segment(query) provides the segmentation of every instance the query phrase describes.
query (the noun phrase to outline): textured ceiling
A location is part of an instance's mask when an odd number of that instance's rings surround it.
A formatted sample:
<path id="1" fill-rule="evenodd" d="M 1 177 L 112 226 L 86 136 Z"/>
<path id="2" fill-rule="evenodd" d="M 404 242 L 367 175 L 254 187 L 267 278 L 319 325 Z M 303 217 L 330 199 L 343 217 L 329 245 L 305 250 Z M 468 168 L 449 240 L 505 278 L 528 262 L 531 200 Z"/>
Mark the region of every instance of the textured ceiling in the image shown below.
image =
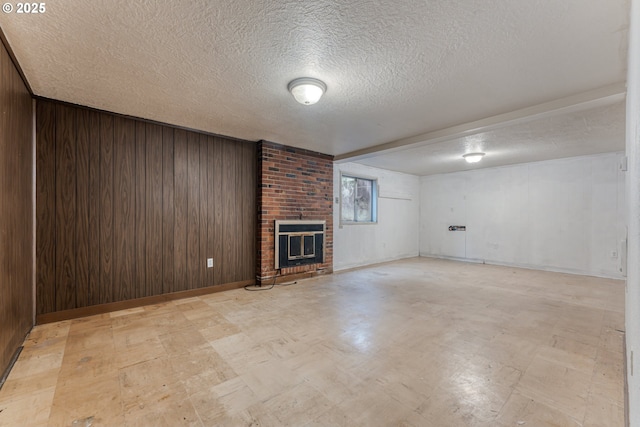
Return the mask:
<path id="1" fill-rule="evenodd" d="M 544 160 L 625 150 L 625 104 L 623 100 L 611 104 L 588 109 L 584 111 L 561 113 L 465 136 L 444 139 L 422 145 L 376 156 L 373 155 L 358 161 L 366 165 L 423 176 L 426 175 Z M 471 152 L 482 152 L 486 154 L 480 163 L 468 164 L 463 160 L 462 154 Z"/>
<path id="2" fill-rule="evenodd" d="M 55 0 L 46 2 L 46 13 L 37 15 L 0 14 L 0 25 L 35 94 L 87 106 L 249 140 L 264 139 L 335 155 L 340 155 L 562 98 L 625 81 L 629 0 L 511 0 L 421 1 L 317 0 L 312 2 L 249 0 L 210 1 Z M 319 78 L 327 84 L 329 90 L 317 105 L 301 107 L 286 90 L 288 81 L 303 76 Z"/>

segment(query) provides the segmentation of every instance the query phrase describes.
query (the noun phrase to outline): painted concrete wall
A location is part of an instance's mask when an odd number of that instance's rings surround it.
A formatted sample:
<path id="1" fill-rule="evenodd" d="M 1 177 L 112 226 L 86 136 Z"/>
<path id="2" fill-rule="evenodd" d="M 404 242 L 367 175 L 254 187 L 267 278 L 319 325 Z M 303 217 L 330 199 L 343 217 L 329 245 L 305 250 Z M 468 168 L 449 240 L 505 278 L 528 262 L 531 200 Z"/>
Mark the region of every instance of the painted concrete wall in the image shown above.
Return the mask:
<path id="1" fill-rule="evenodd" d="M 622 153 L 605 154 L 422 177 L 420 197 L 420 255 L 444 257 L 616 278 L 622 277 L 620 270 L 624 254 L 622 240 L 625 234 L 624 211 L 624 173 L 618 169 Z M 466 225 L 466 231 L 448 231 L 449 225 Z"/>
<path id="2" fill-rule="evenodd" d="M 640 360 L 639 356 L 640 350 L 640 0 L 633 0 L 631 8 L 631 18 L 629 35 L 630 39 L 629 45 L 627 91 L 627 129 L 626 154 L 628 158 L 627 186 L 628 244 L 628 268 L 626 302 L 626 329 L 628 399 L 627 406 L 630 426 L 640 426 Z"/>
<path id="3" fill-rule="evenodd" d="M 419 180 L 417 176 L 389 171 L 353 163 L 335 164 L 334 165 L 334 198 L 339 198 L 340 192 L 340 172 L 350 175 L 377 179 L 379 188 L 378 209 L 378 224 L 362 224 L 354 225 L 340 224 L 340 207 L 338 202 L 334 199 L 334 270 L 338 270 L 404 258 L 418 256 Z"/>

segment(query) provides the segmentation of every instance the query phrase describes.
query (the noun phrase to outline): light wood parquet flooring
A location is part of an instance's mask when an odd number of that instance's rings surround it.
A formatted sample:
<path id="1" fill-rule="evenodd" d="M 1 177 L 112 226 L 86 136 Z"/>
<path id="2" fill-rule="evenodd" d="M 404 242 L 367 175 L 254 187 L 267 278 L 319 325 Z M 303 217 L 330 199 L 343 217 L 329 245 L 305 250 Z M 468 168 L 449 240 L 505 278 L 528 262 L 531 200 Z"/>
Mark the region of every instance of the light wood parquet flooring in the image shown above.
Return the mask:
<path id="1" fill-rule="evenodd" d="M 262 292 L 231 291 L 34 327 L 24 344 L 24 350 L 0 393 L 0 426 L 512 426 L 622 426 L 624 422 L 623 368 L 624 282 L 615 280 L 424 258 L 416 258 L 316 278 Z"/>

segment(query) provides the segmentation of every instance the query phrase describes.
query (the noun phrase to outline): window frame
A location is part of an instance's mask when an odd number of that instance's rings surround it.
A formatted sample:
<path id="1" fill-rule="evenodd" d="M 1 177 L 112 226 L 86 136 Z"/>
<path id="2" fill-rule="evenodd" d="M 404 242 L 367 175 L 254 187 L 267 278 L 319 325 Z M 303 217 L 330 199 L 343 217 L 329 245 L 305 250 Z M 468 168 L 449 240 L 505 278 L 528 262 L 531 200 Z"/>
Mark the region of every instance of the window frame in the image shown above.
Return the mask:
<path id="1" fill-rule="evenodd" d="M 347 225 L 374 225 L 378 223 L 378 205 L 379 193 L 378 178 L 340 171 L 339 188 L 339 222 L 340 226 Z M 352 221 L 344 220 L 342 216 L 343 197 L 342 188 L 342 181 L 343 177 L 365 180 L 371 182 L 372 193 L 371 196 L 371 213 L 372 221 Z"/>

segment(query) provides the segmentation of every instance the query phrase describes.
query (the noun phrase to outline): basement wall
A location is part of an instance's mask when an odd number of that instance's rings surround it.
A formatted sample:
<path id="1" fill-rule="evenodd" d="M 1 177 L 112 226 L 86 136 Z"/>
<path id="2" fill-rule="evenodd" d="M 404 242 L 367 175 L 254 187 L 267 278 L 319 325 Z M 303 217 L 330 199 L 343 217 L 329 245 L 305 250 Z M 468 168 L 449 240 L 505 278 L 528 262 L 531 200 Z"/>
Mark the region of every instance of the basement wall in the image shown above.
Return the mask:
<path id="1" fill-rule="evenodd" d="M 334 164 L 334 221 L 336 225 L 334 233 L 334 271 L 405 258 L 418 256 L 419 193 L 420 177 L 366 166 L 355 163 Z M 340 173 L 353 176 L 377 179 L 379 188 L 378 209 L 378 223 L 372 224 L 340 225 Z"/>
<path id="2" fill-rule="evenodd" d="M 237 287 L 254 282 L 256 219 L 256 143 L 235 140 L 153 123 L 53 101 L 38 99 L 37 103 L 36 126 L 36 303 L 38 322 L 100 312 L 106 305 L 180 292 L 218 288 Z M 207 258 L 213 258 L 213 268 L 207 268 Z M 72 311 L 92 307 L 95 311 Z"/>
<path id="3" fill-rule="evenodd" d="M 614 278 L 623 278 L 621 270 L 624 259 L 625 214 L 624 173 L 618 169 L 622 153 L 604 154 L 421 177 L 420 238 L 420 255 L 482 262 Z M 467 231 L 448 231 L 449 225 L 465 225 Z"/>
<path id="4" fill-rule="evenodd" d="M 0 378 L 9 365 L 14 354 L 33 325 L 33 143 L 33 110 L 31 96 L 27 89 L 3 44 L 0 42 Z"/>
<path id="5" fill-rule="evenodd" d="M 640 0 L 633 0 L 631 8 L 631 19 L 629 35 L 628 74 L 627 84 L 626 153 L 628 158 L 627 187 L 628 242 L 629 254 L 625 315 L 626 315 L 625 328 L 627 358 L 626 369 L 628 388 L 628 397 L 627 406 L 628 413 L 627 426 L 640 426 L 640 284 Z"/>

